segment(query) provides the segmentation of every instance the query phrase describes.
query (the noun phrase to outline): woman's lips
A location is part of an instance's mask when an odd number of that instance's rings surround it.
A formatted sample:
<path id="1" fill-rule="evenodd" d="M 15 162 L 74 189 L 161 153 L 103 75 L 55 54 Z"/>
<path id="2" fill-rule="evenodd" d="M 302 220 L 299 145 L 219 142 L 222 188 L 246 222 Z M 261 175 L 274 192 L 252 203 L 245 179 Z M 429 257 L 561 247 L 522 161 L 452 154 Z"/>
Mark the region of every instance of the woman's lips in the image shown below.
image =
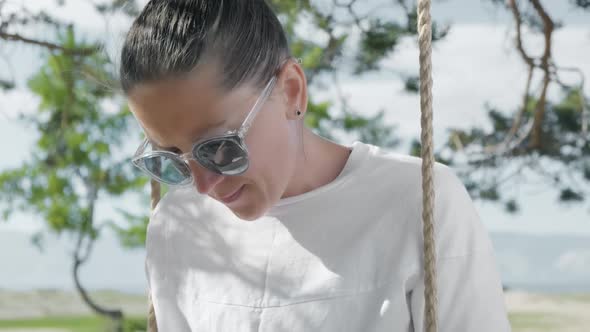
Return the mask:
<path id="1" fill-rule="evenodd" d="M 226 198 L 220 199 L 223 203 L 228 204 L 232 202 L 237 200 L 240 197 L 244 187 L 244 185 L 238 189 L 235 193 L 230 196 Z"/>

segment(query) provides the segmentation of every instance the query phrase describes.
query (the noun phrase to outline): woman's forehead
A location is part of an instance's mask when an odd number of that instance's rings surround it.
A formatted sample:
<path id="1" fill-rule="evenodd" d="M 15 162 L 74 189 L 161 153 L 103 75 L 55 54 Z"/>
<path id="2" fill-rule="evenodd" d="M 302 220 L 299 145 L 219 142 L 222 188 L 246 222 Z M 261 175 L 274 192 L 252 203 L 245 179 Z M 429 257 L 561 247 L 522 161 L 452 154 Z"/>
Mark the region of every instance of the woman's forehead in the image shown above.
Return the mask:
<path id="1" fill-rule="evenodd" d="M 129 92 L 128 96 L 136 108 L 141 108 L 141 111 L 148 110 L 159 110 L 160 108 L 175 105 L 177 110 L 182 107 L 188 107 L 194 109 L 207 111 L 208 110 L 226 106 L 233 107 L 238 103 L 246 103 L 255 97 L 257 91 L 250 84 L 243 84 L 230 90 L 222 88 L 222 78 L 214 65 L 199 67 L 190 73 L 179 77 L 168 78 L 140 84 L 135 87 Z"/>
<path id="2" fill-rule="evenodd" d="M 142 84 L 134 88 L 129 94 L 129 104 L 131 109 L 148 135 L 160 146 L 171 147 L 180 144 L 188 144 L 187 141 L 205 134 L 225 124 L 232 126 L 240 122 L 253 103 L 254 96 L 250 88 L 237 88 L 229 92 L 224 91 L 218 87 L 210 76 L 195 75 L 194 77 L 159 81 Z"/>
<path id="3" fill-rule="evenodd" d="M 128 96 L 130 100 L 139 111 L 146 111 L 158 108 L 162 106 L 191 106 L 198 105 L 209 106 L 220 101 L 225 93 L 218 88 L 218 79 L 217 75 L 213 69 L 203 68 L 196 73 L 180 77 L 164 78 L 139 84 L 130 91 Z"/>

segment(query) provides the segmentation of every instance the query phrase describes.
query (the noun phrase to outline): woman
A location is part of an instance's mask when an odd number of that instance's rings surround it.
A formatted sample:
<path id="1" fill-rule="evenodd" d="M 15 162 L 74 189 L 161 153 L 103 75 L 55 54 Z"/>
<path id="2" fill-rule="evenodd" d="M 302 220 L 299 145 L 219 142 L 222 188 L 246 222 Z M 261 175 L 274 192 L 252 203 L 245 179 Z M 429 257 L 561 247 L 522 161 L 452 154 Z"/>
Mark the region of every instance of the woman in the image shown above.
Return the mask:
<path id="1" fill-rule="evenodd" d="M 303 125 L 307 102 L 307 82 L 300 64 L 291 57 L 287 41 L 277 17 L 263 0 L 151 0 L 129 30 L 121 56 L 121 81 L 132 111 L 147 136 L 132 161 L 156 180 L 171 185 L 172 190 L 164 197 L 152 214 L 147 236 L 146 272 L 159 331 L 423 331 L 423 292 L 421 220 L 420 158 L 391 153 L 359 141 L 347 146 L 321 138 Z M 463 185 L 448 166 L 435 165 L 435 210 L 440 331 L 510 331 L 501 286 L 491 242 Z"/>

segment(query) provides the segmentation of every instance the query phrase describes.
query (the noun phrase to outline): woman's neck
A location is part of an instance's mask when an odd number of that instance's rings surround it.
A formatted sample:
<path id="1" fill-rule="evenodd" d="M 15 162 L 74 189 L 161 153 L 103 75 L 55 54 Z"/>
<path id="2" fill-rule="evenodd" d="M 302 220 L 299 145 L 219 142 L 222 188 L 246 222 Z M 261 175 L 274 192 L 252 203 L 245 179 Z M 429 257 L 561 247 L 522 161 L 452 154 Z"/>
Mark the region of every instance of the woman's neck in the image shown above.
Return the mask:
<path id="1" fill-rule="evenodd" d="M 336 143 L 318 135 L 305 126 L 302 131 L 303 139 L 302 145 L 297 154 L 297 158 L 295 170 L 282 197 L 285 198 L 302 194 L 308 192 L 332 182 L 342 171 L 348 160 L 351 150 L 347 147 Z"/>

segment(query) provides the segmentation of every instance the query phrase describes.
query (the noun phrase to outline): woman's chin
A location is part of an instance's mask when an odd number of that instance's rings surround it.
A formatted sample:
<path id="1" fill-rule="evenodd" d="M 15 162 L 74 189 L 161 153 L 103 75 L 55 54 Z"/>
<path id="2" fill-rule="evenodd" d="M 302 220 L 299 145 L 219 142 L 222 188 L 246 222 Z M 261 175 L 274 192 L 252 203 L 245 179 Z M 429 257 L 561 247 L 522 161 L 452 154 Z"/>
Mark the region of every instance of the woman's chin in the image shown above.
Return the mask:
<path id="1" fill-rule="evenodd" d="M 251 194 L 246 186 L 245 186 L 238 198 L 230 203 L 225 204 L 236 216 L 244 221 L 253 221 L 257 219 L 262 215 L 259 211 L 259 207 L 251 202 L 249 198 L 250 198 Z"/>

